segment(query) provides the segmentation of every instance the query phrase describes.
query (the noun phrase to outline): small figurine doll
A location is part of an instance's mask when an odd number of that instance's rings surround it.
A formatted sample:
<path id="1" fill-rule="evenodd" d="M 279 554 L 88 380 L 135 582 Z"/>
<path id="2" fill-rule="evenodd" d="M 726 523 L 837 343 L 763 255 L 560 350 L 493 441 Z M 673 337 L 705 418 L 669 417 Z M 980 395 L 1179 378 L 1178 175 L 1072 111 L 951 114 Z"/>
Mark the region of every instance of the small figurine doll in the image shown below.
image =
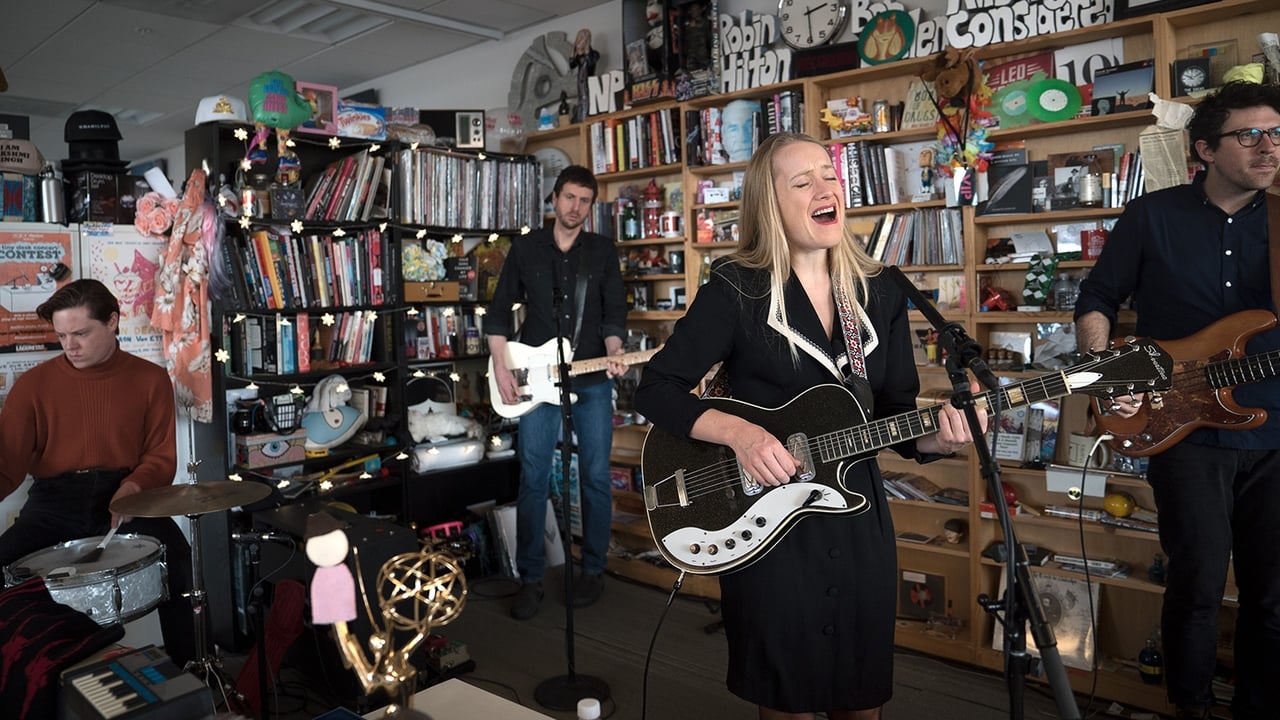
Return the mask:
<path id="1" fill-rule="evenodd" d="M 582 122 L 586 120 L 589 103 L 589 80 L 593 75 L 600 53 L 591 47 L 591 31 L 585 28 L 578 31 L 574 45 L 574 54 L 570 61 L 570 68 L 577 69 L 578 100 L 576 122 Z"/>
<path id="2" fill-rule="evenodd" d="M 328 513 L 318 512 L 308 516 L 305 532 L 305 554 L 317 567 L 311 583 L 311 606 L 314 625 L 353 621 L 357 618 L 353 575 L 344 562 L 350 548 L 344 531 L 345 525 Z"/>

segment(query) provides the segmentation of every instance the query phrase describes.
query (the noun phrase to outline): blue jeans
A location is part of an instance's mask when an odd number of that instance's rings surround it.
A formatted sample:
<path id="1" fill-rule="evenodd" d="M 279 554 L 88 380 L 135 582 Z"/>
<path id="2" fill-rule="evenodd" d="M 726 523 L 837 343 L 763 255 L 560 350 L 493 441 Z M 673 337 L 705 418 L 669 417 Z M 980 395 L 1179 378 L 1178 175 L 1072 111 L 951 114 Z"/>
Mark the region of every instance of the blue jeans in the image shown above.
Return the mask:
<path id="1" fill-rule="evenodd" d="M 605 568 L 611 530 L 611 496 L 609 466 L 613 430 L 612 417 L 612 381 L 574 389 L 578 400 L 573 404 L 571 417 L 578 441 L 577 449 L 582 511 L 582 568 L 584 573 L 601 574 Z M 518 455 L 522 466 L 517 505 L 517 569 L 523 582 L 540 582 L 545 572 L 546 500 L 550 497 L 554 452 L 561 433 L 561 406 L 543 403 L 520 418 L 519 424 Z"/>
<path id="2" fill-rule="evenodd" d="M 1162 615 L 1166 683 L 1171 702 L 1188 707 L 1207 706 L 1212 698 L 1211 680 L 1216 662 L 1219 612 L 1229 561 L 1233 559 L 1239 602 L 1234 639 L 1235 690 L 1232 704 L 1233 716 L 1239 720 L 1274 717 L 1280 703 L 1280 521 L 1280 451 L 1226 449 L 1183 442 L 1152 458 L 1148 472 L 1160 520 L 1160 543 L 1169 560 Z"/>

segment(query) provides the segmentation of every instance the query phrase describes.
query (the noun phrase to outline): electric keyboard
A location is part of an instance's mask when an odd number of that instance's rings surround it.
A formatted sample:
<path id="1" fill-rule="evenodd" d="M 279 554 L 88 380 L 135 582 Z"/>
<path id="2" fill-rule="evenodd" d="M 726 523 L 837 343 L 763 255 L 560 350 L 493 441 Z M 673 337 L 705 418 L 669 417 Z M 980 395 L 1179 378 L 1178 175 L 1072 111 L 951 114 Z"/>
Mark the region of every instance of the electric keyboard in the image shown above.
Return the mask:
<path id="1" fill-rule="evenodd" d="M 179 669 L 162 651 L 152 645 L 122 655 L 64 673 L 61 680 L 59 720 L 131 720 L 212 718 L 215 714 L 211 690 L 194 675 Z"/>

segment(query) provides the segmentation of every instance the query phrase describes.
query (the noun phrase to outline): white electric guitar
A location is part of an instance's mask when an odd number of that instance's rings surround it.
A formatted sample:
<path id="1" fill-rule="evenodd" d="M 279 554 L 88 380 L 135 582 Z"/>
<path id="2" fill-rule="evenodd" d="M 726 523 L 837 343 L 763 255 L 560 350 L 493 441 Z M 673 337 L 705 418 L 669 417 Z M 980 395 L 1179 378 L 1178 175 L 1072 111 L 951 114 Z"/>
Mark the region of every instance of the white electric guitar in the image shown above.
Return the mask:
<path id="1" fill-rule="evenodd" d="M 553 339 L 536 347 L 512 341 L 506 343 L 506 367 L 512 371 L 518 383 L 518 402 L 514 404 L 503 403 L 497 386 L 493 358 L 489 359 L 488 380 L 491 403 L 497 413 L 506 418 L 515 418 L 523 415 L 541 403 L 560 404 L 560 390 L 557 384 L 558 377 L 557 340 Z M 615 361 L 628 365 L 648 361 L 660 348 L 615 355 L 574 361 L 569 364 L 569 377 L 606 370 L 608 362 Z M 567 339 L 560 339 L 566 357 L 572 357 L 571 342 Z"/>

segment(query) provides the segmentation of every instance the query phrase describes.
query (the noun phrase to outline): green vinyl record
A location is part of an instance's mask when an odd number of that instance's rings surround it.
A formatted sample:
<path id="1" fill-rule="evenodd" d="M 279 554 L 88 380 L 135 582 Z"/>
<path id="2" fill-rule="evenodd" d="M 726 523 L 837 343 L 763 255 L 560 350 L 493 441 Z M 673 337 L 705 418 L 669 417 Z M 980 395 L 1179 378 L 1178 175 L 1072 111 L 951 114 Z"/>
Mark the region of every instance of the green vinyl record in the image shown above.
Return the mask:
<path id="1" fill-rule="evenodd" d="M 1083 101 L 1078 88 L 1064 80 L 1053 78 L 1033 83 L 1027 94 L 1028 106 L 1029 111 L 1034 118 L 1043 122 L 1053 122 L 1071 119 L 1079 113 Z"/>
<path id="2" fill-rule="evenodd" d="M 1032 117 L 1029 106 L 1029 89 L 1032 85 L 1031 81 L 1023 80 L 1005 86 L 998 90 L 993 97 L 992 112 L 996 117 L 1001 128 L 1018 127 L 1032 123 Z"/>

